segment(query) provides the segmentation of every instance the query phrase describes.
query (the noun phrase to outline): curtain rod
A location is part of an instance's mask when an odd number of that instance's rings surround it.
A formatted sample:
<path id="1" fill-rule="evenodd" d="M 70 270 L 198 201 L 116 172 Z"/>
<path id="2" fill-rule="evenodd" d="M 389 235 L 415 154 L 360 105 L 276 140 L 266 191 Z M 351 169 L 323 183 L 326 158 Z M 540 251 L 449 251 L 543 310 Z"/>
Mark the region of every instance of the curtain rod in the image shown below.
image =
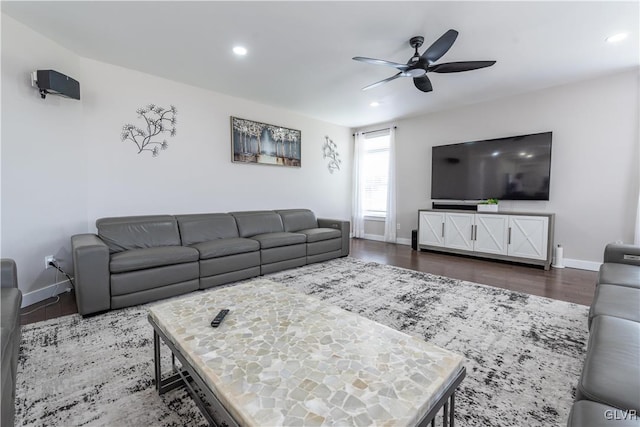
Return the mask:
<path id="1" fill-rule="evenodd" d="M 385 128 L 374 130 L 369 131 L 365 132 L 358 132 L 361 134 L 366 134 L 378 132 L 386 130 L 388 130 L 392 127 L 387 127 L 389 128 Z M 397 129 L 397 126 L 393 126 L 393 129 Z M 351 135 L 354 136 L 359 133 L 354 133 L 354 134 Z"/>

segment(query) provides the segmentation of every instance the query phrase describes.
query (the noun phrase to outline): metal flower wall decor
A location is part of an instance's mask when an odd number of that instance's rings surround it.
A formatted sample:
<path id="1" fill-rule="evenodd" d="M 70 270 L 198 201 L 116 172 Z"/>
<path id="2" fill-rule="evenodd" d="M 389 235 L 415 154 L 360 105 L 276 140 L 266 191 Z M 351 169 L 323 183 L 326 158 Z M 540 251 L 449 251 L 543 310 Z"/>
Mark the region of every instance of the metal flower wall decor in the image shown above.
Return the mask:
<path id="1" fill-rule="evenodd" d="M 325 136 L 325 142 L 323 146 L 323 159 L 329 159 L 328 168 L 329 172 L 333 174 L 335 170 L 340 170 L 340 165 L 343 161 L 339 158 L 339 154 L 337 150 L 337 145 L 327 136 Z"/>
<path id="2" fill-rule="evenodd" d="M 128 140 L 133 142 L 138 147 L 138 155 L 145 151 L 150 151 L 153 157 L 158 157 L 160 150 L 168 149 L 168 143 L 166 139 L 160 140 L 159 134 L 168 133 L 170 137 L 176 136 L 177 110 L 172 104 L 168 109 L 154 104 L 149 104 L 136 110 L 138 117 L 144 119 L 145 123 L 142 128 L 130 123 L 125 124 L 122 128 L 121 139 L 123 142 Z"/>

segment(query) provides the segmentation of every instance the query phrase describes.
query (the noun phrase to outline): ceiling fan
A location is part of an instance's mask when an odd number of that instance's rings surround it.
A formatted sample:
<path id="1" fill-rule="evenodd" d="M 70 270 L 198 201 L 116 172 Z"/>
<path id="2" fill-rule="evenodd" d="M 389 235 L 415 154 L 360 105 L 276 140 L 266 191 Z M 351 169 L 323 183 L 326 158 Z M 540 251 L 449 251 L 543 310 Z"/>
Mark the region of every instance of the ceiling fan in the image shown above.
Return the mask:
<path id="1" fill-rule="evenodd" d="M 494 65 L 496 61 L 469 61 L 445 63 L 432 65 L 449 50 L 455 41 L 458 35 L 456 30 L 450 29 L 437 40 L 420 56 L 418 50 L 422 45 L 425 37 L 419 36 L 412 37 L 409 42 L 410 46 L 415 49 L 415 53 L 406 64 L 399 63 L 383 60 L 364 57 L 353 57 L 354 60 L 373 64 L 390 66 L 400 71 L 398 73 L 388 78 L 364 87 L 362 90 L 367 90 L 378 86 L 393 80 L 399 77 L 412 77 L 415 85 L 418 89 L 424 92 L 429 92 L 433 90 L 432 85 L 426 74 L 429 72 L 446 73 L 450 73 L 468 71 L 488 67 Z"/>

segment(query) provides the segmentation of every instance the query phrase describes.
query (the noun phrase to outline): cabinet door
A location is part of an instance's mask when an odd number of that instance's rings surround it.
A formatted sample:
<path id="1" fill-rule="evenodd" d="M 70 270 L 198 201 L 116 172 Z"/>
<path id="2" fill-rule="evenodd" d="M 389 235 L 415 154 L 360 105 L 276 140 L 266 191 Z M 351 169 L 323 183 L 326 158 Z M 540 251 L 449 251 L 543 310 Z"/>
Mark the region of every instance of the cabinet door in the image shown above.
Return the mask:
<path id="1" fill-rule="evenodd" d="M 445 247 L 473 251 L 472 228 L 475 214 L 457 213 L 447 213 L 445 217 L 445 239 L 444 237 Z"/>
<path id="2" fill-rule="evenodd" d="M 528 216 L 509 216 L 509 236 L 508 256 L 514 256 L 542 260 L 547 259 L 548 231 L 548 217 Z"/>
<path id="3" fill-rule="evenodd" d="M 508 230 L 509 216 L 505 215 L 497 215 L 475 214 L 474 250 L 480 252 L 506 255 L 508 244 Z"/>
<path id="4" fill-rule="evenodd" d="M 419 224 L 418 243 L 419 245 L 442 246 L 444 245 L 444 229 L 445 213 L 426 211 L 419 211 Z"/>

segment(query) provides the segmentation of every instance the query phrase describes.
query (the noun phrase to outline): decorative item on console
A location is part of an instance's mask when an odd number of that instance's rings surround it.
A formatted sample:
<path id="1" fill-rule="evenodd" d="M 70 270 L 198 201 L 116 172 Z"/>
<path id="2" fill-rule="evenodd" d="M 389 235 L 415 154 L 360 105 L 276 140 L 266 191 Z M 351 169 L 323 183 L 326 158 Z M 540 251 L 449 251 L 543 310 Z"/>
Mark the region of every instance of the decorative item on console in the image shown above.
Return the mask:
<path id="1" fill-rule="evenodd" d="M 499 203 L 498 199 L 492 198 L 490 198 L 483 202 L 480 202 L 477 206 L 477 211 L 480 212 L 498 212 L 498 203 Z"/>

